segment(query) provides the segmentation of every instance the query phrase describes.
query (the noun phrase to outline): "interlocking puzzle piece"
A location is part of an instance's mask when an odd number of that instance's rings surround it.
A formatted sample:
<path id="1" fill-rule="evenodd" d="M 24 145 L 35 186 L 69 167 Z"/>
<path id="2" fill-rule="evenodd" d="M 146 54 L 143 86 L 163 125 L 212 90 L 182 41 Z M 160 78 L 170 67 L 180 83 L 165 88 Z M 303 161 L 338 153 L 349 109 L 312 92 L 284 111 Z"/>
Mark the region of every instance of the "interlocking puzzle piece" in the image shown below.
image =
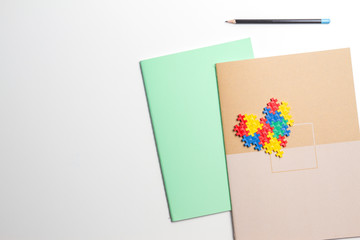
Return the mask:
<path id="1" fill-rule="evenodd" d="M 270 114 L 271 108 L 267 107 L 265 107 L 262 113 L 266 115 Z"/>
<path id="2" fill-rule="evenodd" d="M 249 135 L 254 136 L 254 135 L 258 130 L 262 128 L 262 124 L 256 119 L 256 115 L 251 114 L 249 115 L 245 114 L 244 120 L 245 119 L 247 121 L 246 124 L 247 127 L 246 130 L 249 131 Z"/>
<path id="3" fill-rule="evenodd" d="M 250 135 L 246 136 L 243 136 L 243 137 L 241 141 L 245 142 L 244 143 L 245 148 L 246 147 L 250 147 L 252 142 L 252 136 Z"/>
<path id="4" fill-rule="evenodd" d="M 287 115 L 289 116 L 285 118 L 288 122 L 289 127 L 290 126 L 293 126 L 294 122 L 294 120 L 293 120 L 291 115 Z"/>
<path id="5" fill-rule="evenodd" d="M 277 99 L 271 98 L 269 103 L 267 103 L 267 105 L 270 109 L 270 113 L 274 113 L 273 114 L 279 109 L 280 104 L 279 104 Z"/>
<path id="6" fill-rule="evenodd" d="M 256 133 L 259 134 L 259 139 L 260 137 L 265 139 L 263 140 L 266 141 L 265 137 L 266 138 L 268 138 L 268 133 L 270 132 L 267 131 L 261 130 Z"/>
<path id="7" fill-rule="evenodd" d="M 282 101 L 278 109 L 283 113 L 286 114 L 288 114 L 290 110 L 290 107 L 289 107 L 287 102 L 283 101 Z"/>
<path id="8" fill-rule="evenodd" d="M 276 137 L 277 136 L 279 135 L 284 136 L 285 132 L 285 131 L 287 128 L 288 127 L 287 122 L 283 117 L 280 117 L 279 121 L 274 121 L 271 123 L 271 127 L 275 128 L 273 130 L 273 131 Z"/>
<path id="9" fill-rule="evenodd" d="M 242 137 L 242 141 L 244 142 L 244 146 L 249 147 L 254 144 L 255 150 L 260 150 L 263 148 L 265 152 L 271 154 L 273 151 L 277 157 L 281 158 L 283 155 L 282 147 L 286 147 L 287 143 L 285 137 L 290 135 L 289 126 L 292 126 L 294 122 L 290 114 L 290 108 L 287 102 L 283 102 L 279 103 L 277 99 L 271 97 L 270 101 L 264 109 L 262 114 L 266 114 L 265 118 L 260 118 L 260 121 L 256 119 L 256 115 L 251 114 L 249 115 L 243 115 L 239 114 L 237 119 L 240 123 L 234 126 L 235 135 Z"/>
<path id="10" fill-rule="evenodd" d="M 274 128 L 269 125 L 264 118 L 261 118 L 260 121 L 261 124 L 263 125 L 262 128 L 257 131 L 257 132 L 260 136 L 259 135 L 260 144 L 265 145 L 263 144 L 270 141 L 270 138 L 267 137 L 269 132 L 272 132 Z"/>
<path id="11" fill-rule="evenodd" d="M 255 144 L 255 145 L 254 149 L 260 151 L 262 149 L 263 145 L 259 143 Z"/>
<path id="12" fill-rule="evenodd" d="M 240 125 L 235 125 L 234 128 L 233 132 L 234 131 L 237 133 L 234 135 L 241 137 L 244 135 L 246 135 L 246 137 L 249 133 L 246 129 L 246 125 L 241 123 L 238 124 Z"/>
<path id="13" fill-rule="evenodd" d="M 280 157 L 278 158 L 282 158 L 284 153 L 283 150 L 278 150 L 280 151 L 276 152 L 275 156 Z"/>
<path id="14" fill-rule="evenodd" d="M 273 132 L 269 132 L 267 136 L 267 137 L 272 138 L 274 138 L 274 133 Z"/>
<path id="15" fill-rule="evenodd" d="M 284 119 L 282 118 L 284 117 L 280 116 L 280 112 L 279 111 L 275 111 L 275 113 L 270 113 L 266 115 L 267 123 L 271 124 L 270 125 L 275 122 L 281 121 Z"/>
<path id="16" fill-rule="evenodd" d="M 265 153 L 270 154 L 273 152 L 273 149 L 271 149 L 271 145 L 269 143 L 265 143 L 263 147 L 265 151 Z"/>
<path id="17" fill-rule="evenodd" d="M 290 132 L 291 132 L 289 129 L 285 128 L 283 128 L 283 135 L 281 136 L 288 136 L 286 137 L 290 136 Z"/>
<path id="18" fill-rule="evenodd" d="M 279 106 L 279 110 L 281 114 L 279 115 L 282 116 L 286 121 L 287 119 L 287 123 L 290 127 L 291 126 L 294 124 L 294 120 L 293 120 L 291 115 L 289 114 L 290 108 L 291 107 L 289 107 L 287 102 L 281 102 L 281 105 Z"/>
<path id="19" fill-rule="evenodd" d="M 260 118 L 260 122 L 263 126 L 262 125 L 262 129 L 264 129 L 268 131 L 272 131 L 273 129 L 273 127 L 271 127 L 267 120 L 264 118 Z"/>
<path id="20" fill-rule="evenodd" d="M 248 135 L 249 133 L 249 131 L 245 129 L 247 128 L 246 123 L 247 121 L 243 118 L 245 118 L 245 116 L 241 114 L 239 114 L 237 120 L 238 122 L 239 120 L 239 124 L 234 126 L 233 132 L 234 131 L 237 133 L 234 135 L 241 137 L 244 135 Z"/>
<path id="21" fill-rule="evenodd" d="M 252 135 L 245 136 L 244 135 L 242 141 L 244 142 L 244 146 L 249 147 L 252 145 L 259 145 L 259 134 L 255 133 L 253 137 Z"/>
<path id="22" fill-rule="evenodd" d="M 266 152 L 266 153 L 271 154 L 273 152 L 279 152 L 281 149 L 281 142 L 277 140 L 278 139 L 274 137 L 274 133 L 270 133 L 269 132 L 268 137 L 270 137 L 270 139 L 269 143 L 265 143 L 264 146 L 263 146 Z"/>
<path id="23" fill-rule="evenodd" d="M 281 143 L 279 144 L 283 147 L 286 147 L 287 141 L 286 139 L 285 141 L 285 136 L 279 136 L 278 139 Z"/>
<path id="24" fill-rule="evenodd" d="M 239 114 L 237 120 L 238 121 L 245 123 L 246 123 L 246 120 L 244 118 L 245 116 L 241 114 Z"/>
<path id="25" fill-rule="evenodd" d="M 266 136 L 261 136 L 263 135 L 259 136 L 259 144 L 264 145 L 265 143 L 269 143 L 270 140 L 271 139 Z"/>
<path id="26" fill-rule="evenodd" d="M 252 138 L 253 142 L 252 144 L 255 145 L 254 149 L 259 151 L 260 150 L 262 149 L 262 144 L 260 142 L 260 138 L 259 140 L 260 135 L 257 133 L 256 132 Z"/>
<path id="27" fill-rule="evenodd" d="M 265 143 L 263 147 L 264 148 L 266 153 L 269 154 L 271 154 L 274 150 L 274 146 L 269 142 L 270 143 Z"/>
<path id="28" fill-rule="evenodd" d="M 282 128 L 274 128 L 274 130 L 273 131 L 275 136 L 280 136 L 278 135 L 283 136 L 284 135 L 284 131 L 283 133 Z"/>

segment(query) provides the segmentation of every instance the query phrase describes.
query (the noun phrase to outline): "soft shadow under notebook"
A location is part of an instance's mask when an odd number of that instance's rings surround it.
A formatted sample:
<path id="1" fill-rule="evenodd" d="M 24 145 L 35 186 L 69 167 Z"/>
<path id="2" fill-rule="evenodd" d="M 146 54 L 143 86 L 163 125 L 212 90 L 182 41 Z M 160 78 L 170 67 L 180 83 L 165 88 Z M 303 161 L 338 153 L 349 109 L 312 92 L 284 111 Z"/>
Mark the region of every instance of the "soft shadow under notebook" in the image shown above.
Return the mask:
<path id="1" fill-rule="evenodd" d="M 222 63 L 217 64 L 218 84 L 228 170 L 235 240 L 317 240 L 360 236 L 360 138 L 350 54 L 350 49 L 334 50 Z M 262 133 L 255 135 L 255 131 L 248 126 L 249 131 L 241 130 L 241 122 L 249 121 L 256 123 L 256 119 L 248 116 L 245 119 L 244 114 L 253 114 L 259 117 L 266 115 L 266 119 L 261 120 L 263 127 L 270 123 L 270 127 L 278 132 L 279 143 L 283 144 L 283 138 L 287 137 L 287 146 L 283 148 L 282 157 L 255 150 L 253 146 L 248 148 L 243 145 L 249 140 L 239 138 L 236 134 L 245 136 L 252 134 L 259 139 Z M 277 130 L 276 119 L 268 116 L 275 116 L 277 110 L 286 121 L 285 113 L 289 105 L 294 125 Z M 272 135 L 261 139 L 268 150 Z M 266 105 L 272 97 L 278 99 L 277 106 L 274 100 Z"/>
<path id="2" fill-rule="evenodd" d="M 221 122 L 217 88 L 215 64 L 219 62 L 232 61 L 252 58 L 253 54 L 250 39 L 236 41 L 146 60 L 140 62 L 158 153 L 171 217 L 172 221 L 176 221 L 216 213 L 226 211 L 231 209 Z"/>

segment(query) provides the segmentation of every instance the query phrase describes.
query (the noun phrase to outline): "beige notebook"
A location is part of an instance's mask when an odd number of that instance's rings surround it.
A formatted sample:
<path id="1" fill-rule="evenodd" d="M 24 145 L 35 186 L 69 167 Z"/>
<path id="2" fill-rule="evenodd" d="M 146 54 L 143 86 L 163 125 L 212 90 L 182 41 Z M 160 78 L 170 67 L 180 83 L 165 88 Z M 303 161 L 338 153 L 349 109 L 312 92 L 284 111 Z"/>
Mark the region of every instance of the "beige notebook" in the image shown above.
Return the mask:
<path id="1" fill-rule="evenodd" d="M 222 63 L 217 64 L 218 83 L 226 154 L 230 187 L 235 240 L 311 240 L 339 238 L 360 236 L 360 138 L 350 53 L 349 49 L 334 50 Z M 291 132 L 282 158 L 267 154 L 263 151 L 256 151 L 253 147 L 247 148 L 233 130 L 237 123 L 237 114 L 254 114 L 259 118 L 264 115 L 263 110 L 270 98 L 288 102 L 295 125 L 289 127 Z"/>

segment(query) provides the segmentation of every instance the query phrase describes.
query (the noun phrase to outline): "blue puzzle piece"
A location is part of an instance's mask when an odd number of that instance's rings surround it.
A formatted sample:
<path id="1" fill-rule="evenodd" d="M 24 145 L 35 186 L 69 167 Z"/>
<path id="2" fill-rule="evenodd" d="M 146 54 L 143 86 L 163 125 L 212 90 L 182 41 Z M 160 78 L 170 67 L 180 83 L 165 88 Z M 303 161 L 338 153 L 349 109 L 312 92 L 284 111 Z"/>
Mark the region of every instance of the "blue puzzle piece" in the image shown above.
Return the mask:
<path id="1" fill-rule="evenodd" d="M 257 143 L 254 148 L 256 150 L 260 151 L 262 149 L 263 145 L 259 143 Z"/>
<path id="2" fill-rule="evenodd" d="M 244 143 L 244 146 L 249 147 L 251 146 L 252 138 L 252 136 L 251 135 L 247 136 L 244 135 L 241 141 L 245 142 Z"/>
<path id="3" fill-rule="evenodd" d="M 260 141 L 259 137 L 260 135 L 261 134 L 254 133 L 254 136 L 248 135 L 250 136 L 243 136 L 242 141 L 244 142 L 244 146 L 249 147 L 252 145 L 259 145 Z"/>
<path id="4" fill-rule="evenodd" d="M 267 114 L 266 119 L 267 119 L 269 124 L 271 125 L 275 122 L 280 122 L 285 121 L 283 117 L 281 115 L 280 117 L 280 112 L 276 111 L 274 114 L 272 113 Z"/>
<path id="5" fill-rule="evenodd" d="M 271 109 L 269 107 L 265 107 L 263 111 L 263 114 L 267 115 L 270 114 Z"/>
<path id="6" fill-rule="evenodd" d="M 291 131 L 288 129 L 284 129 L 283 127 L 284 131 L 284 135 L 288 137 L 289 136 Z"/>

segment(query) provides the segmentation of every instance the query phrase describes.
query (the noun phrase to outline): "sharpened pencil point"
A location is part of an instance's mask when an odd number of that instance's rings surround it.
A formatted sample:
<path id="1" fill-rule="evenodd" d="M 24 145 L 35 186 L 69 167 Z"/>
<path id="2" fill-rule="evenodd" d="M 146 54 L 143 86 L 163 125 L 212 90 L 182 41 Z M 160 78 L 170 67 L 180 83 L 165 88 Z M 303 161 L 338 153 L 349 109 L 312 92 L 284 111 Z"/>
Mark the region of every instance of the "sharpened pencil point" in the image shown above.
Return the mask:
<path id="1" fill-rule="evenodd" d="M 228 20 L 224 22 L 235 24 L 236 22 L 234 18 L 233 20 Z"/>

